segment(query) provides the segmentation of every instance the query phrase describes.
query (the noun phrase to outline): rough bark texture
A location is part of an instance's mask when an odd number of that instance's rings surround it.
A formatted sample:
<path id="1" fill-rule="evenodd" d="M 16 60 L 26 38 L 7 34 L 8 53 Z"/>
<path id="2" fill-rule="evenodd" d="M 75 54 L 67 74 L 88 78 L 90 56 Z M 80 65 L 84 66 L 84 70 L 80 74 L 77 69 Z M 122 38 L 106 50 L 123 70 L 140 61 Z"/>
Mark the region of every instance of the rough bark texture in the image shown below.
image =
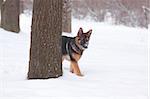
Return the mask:
<path id="1" fill-rule="evenodd" d="M 2 4 L 1 11 L 1 27 L 5 29 L 6 30 L 18 33 L 20 31 L 19 22 L 19 18 L 20 10 L 19 9 L 20 5 L 19 7 L 20 1 L 21 0 L 7 0 Z"/>
<path id="2" fill-rule="evenodd" d="M 31 40 L 30 57 L 29 66 L 28 79 L 39 79 L 56 78 L 62 75 L 61 52 L 61 46 L 62 22 L 62 0 L 34 0 L 33 7 L 32 29 L 31 32 Z"/>
<path id="3" fill-rule="evenodd" d="M 62 25 L 62 31 L 65 32 L 69 32 L 70 34 L 71 30 L 71 0 L 63 0 L 63 14 L 62 19 L 63 17 L 62 22 L 63 22 Z"/>

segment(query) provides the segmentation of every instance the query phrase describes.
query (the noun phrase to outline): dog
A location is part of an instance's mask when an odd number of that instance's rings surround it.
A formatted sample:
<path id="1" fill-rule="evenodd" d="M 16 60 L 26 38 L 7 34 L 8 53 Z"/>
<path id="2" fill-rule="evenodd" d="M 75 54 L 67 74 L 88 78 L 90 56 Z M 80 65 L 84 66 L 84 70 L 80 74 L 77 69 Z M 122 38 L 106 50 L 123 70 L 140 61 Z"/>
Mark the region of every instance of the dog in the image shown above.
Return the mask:
<path id="1" fill-rule="evenodd" d="M 70 72 L 74 73 L 79 76 L 84 76 L 81 73 L 78 63 L 79 60 L 83 54 L 84 50 L 88 48 L 90 38 L 92 31 L 92 30 L 91 28 L 88 32 L 84 33 L 82 28 L 81 27 L 78 31 L 77 35 L 76 37 L 72 37 L 62 36 L 62 64 L 64 59 L 65 59 L 69 61 L 70 61 L 71 65 L 70 63 Z"/>

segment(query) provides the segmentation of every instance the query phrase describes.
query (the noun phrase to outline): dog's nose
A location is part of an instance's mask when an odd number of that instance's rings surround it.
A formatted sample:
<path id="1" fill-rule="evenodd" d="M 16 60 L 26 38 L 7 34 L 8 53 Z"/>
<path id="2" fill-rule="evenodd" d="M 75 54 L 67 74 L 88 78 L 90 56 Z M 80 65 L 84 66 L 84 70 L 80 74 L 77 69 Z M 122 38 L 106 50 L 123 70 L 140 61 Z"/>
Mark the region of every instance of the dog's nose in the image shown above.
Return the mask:
<path id="1" fill-rule="evenodd" d="M 88 48 L 88 44 L 84 44 L 84 48 Z"/>
<path id="2" fill-rule="evenodd" d="M 88 48 L 88 46 L 85 46 L 85 48 Z"/>

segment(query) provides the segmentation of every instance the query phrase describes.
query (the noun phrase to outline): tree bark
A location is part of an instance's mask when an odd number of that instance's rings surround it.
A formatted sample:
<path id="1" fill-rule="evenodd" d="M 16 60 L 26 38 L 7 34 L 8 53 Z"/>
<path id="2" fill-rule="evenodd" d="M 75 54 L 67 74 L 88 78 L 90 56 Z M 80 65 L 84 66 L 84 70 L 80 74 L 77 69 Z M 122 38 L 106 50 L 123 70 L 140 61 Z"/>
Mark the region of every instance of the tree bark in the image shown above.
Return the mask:
<path id="1" fill-rule="evenodd" d="M 1 6 L 3 2 L 3 0 L 0 0 L 0 8 L 1 10 Z"/>
<path id="2" fill-rule="evenodd" d="M 63 8 L 62 21 L 62 31 L 65 32 L 69 32 L 70 34 L 71 30 L 71 0 L 63 0 Z"/>
<path id="3" fill-rule="evenodd" d="M 1 25 L 1 8 L 3 1 L 4 0 L 0 0 L 0 27 Z"/>
<path id="4" fill-rule="evenodd" d="M 33 7 L 33 12 L 31 36 L 30 58 L 29 64 L 28 79 L 39 79 L 56 78 L 62 75 L 62 67 L 61 58 L 62 60 L 61 53 L 61 45 L 62 39 L 61 41 L 62 27 L 62 0 L 34 0 Z"/>
<path id="5" fill-rule="evenodd" d="M 19 7 L 20 1 L 21 0 L 7 0 L 2 4 L 1 11 L 1 27 L 5 29 L 6 30 L 18 33 L 20 30 L 19 23 L 19 19 L 20 9 L 19 11 L 20 7 L 19 9 L 20 5 Z"/>

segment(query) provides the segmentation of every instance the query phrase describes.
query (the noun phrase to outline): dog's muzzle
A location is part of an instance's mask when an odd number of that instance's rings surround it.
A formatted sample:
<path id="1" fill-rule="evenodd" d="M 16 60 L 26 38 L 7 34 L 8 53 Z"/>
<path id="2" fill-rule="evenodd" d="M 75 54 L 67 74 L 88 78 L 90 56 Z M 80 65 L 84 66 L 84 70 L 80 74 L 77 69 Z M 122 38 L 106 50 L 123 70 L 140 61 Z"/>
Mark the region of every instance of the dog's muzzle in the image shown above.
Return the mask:
<path id="1" fill-rule="evenodd" d="M 86 42 L 83 46 L 86 50 L 88 48 L 88 44 L 90 43 Z"/>

